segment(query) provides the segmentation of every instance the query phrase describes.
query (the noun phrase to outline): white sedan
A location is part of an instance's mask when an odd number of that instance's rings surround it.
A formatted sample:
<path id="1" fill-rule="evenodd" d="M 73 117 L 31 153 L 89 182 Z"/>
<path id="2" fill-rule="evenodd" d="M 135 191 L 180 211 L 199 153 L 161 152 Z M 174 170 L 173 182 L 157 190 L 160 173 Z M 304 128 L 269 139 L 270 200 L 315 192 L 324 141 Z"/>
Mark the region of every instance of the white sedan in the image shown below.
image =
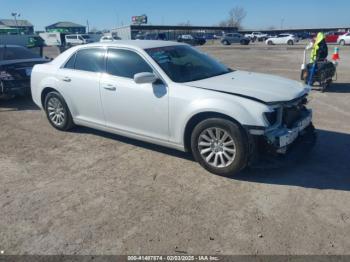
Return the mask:
<path id="1" fill-rule="evenodd" d="M 221 175 L 232 175 L 245 168 L 258 148 L 283 153 L 296 139 L 307 131 L 312 132 L 312 113 L 305 106 L 309 88 L 301 83 L 276 76 L 233 70 L 221 64 L 205 54 L 185 44 L 161 41 L 145 41 L 141 40 L 91 44 L 71 48 L 49 63 L 35 66 L 32 73 L 31 86 L 33 100 L 40 107 L 45 110 L 48 120 L 53 127 L 63 131 L 71 129 L 75 125 L 82 125 L 184 151 L 190 151 L 198 162 L 209 171 Z"/>
<path id="2" fill-rule="evenodd" d="M 266 44 L 271 45 L 279 44 L 283 44 L 294 45 L 297 41 L 298 43 L 298 39 L 295 35 L 291 34 L 280 34 L 275 37 L 271 37 L 266 40 Z"/>
<path id="3" fill-rule="evenodd" d="M 347 33 L 342 35 L 338 38 L 337 43 L 341 45 L 345 45 L 350 44 L 350 32 Z"/>
<path id="4" fill-rule="evenodd" d="M 107 36 L 103 36 L 100 38 L 100 42 L 111 42 L 119 40 L 119 39 L 116 38 L 110 35 L 105 35 Z"/>

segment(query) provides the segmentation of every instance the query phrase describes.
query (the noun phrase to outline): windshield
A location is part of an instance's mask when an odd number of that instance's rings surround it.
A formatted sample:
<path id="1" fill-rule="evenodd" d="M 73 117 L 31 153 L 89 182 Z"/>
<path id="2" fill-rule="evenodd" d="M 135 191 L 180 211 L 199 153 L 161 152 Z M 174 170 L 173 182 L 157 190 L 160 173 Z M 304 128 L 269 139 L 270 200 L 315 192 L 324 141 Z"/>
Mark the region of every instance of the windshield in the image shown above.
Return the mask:
<path id="1" fill-rule="evenodd" d="M 232 72 L 232 70 L 223 65 L 206 55 L 189 46 L 183 45 L 178 46 L 173 46 L 154 48 L 145 50 L 156 62 L 164 71 L 169 77 L 172 81 L 180 83 L 189 82 L 208 78 Z"/>
<path id="2" fill-rule="evenodd" d="M 27 59 L 40 58 L 40 56 L 31 52 L 25 48 L 23 47 L 8 47 L 4 46 L 6 47 L 0 47 L 0 60 L 8 60 Z"/>

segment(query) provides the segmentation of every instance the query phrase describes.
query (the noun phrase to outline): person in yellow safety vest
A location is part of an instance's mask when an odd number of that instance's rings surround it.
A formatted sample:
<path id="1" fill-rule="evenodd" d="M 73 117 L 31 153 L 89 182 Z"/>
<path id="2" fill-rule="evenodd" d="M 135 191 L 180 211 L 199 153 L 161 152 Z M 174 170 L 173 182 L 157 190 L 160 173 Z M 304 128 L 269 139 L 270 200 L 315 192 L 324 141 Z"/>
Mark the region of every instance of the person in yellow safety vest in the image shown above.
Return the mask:
<path id="1" fill-rule="evenodd" d="M 325 60 L 327 58 L 328 54 L 328 47 L 326 42 L 324 33 L 320 32 L 319 32 L 317 36 L 312 50 L 311 55 L 310 63 L 312 63 Z"/>

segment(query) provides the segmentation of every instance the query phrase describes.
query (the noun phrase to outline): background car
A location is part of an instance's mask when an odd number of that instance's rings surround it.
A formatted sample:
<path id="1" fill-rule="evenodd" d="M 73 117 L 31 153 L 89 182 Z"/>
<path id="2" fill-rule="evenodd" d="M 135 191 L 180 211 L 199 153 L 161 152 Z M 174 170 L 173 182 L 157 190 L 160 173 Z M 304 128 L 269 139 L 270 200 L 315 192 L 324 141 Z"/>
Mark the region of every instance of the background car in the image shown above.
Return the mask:
<path id="1" fill-rule="evenodd" d="M 33 53 L 28 49 L 24 47 L 20 46 L 12 45 L 0 45 L 0 97 L 11 97 L 17 95 L 25 95 L 30 94 L 30 77 L 32 69 L 35 64 L 40 64 L 45 63 L 50 61 L 49 59 L 43 58 L 38 55 Z"/>
<path id="2" fill-rule="evenodd" d="M 65 42 L 67 46 L 72 46 L 91 43 L 94 42 L 91 40 L 89 35 L 83 34 L 71 34 L 69 35 L 65 35 Z"/>
<path id="3" fill-rule="evenodd" d="M 137 34 L 135 38 L 137 40 L 163 40 L 163 41 L 167 40 L 166 34 L 164 33 L 147 33 L 145 34 Z"/>
<path id="4" fill-rule="evenodd" d="M 111 42 L 115 41 L 120 40 L 120 38 L 114 37 L 110 35 L 106 35 L 108 36 L 103 36 L 100 38 L 100 42 Z"/>
<path id="5" fill-rule="evenodd" d="M 325 34 L 325 37 L 326 43 L 336 43 L 338 42 L 338 38 L 345 33 L 343 32 L 329 32 Z"/>
<path id="6" fill-rule="evenodd" d="M 178 36 L 177 41 L 180 42 L 189 44 L 194 46 L 197 45 L 204 45 L 206 42 L 207 41 L 203 38 L 198 37 L 187 34 L 188 35 L 182 35 Z"/>
<path id="7" fill-rule="evenodd" d="M 337 43 L 341 45 L 343 45 L 350 44 L 350 32 L 347 33 L 342 35 L 338 38 Z"/>
<path id="8" fill-rule="evenodd" d="M 260 32 L 252 32 L 251 34 L 247 34 L 244 36 L 250 39 L 250 40 L 254 42 L 254 41 L 258 40 L 259 41 L 263 41 L 267 39 L 268 37 L 268 35 Z"/>
<path id="9" fill-rule="evenodd" d="M 225 34 L 223 38 L 221 39 L 221 43 L 225 45 L 229 45 L 235 43 L 240 43 L 242 45 L 248 45 L 250 43 L 250 39 L 246 37 L 239 33 L 228 33 L 230 34 Z"/>
<path id="10" fill-rule="evenodd" d="M 294 45 L 297 41 L 298 43 L 298 39 L 295 35 L 291 34 L 280 34 L 276 37 L 269 38 L 266 40 L 266 44 L 270 45 L 277 44 L 283 44 Z"/>

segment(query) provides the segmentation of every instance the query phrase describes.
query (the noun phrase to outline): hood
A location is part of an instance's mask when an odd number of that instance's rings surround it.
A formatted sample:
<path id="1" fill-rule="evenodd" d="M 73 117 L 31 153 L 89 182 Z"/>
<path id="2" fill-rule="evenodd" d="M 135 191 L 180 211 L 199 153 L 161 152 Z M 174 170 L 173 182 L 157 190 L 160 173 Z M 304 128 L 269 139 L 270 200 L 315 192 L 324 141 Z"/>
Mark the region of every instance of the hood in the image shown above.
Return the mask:
<path id="1" fill-rule="evenodd" d="M 50 62 L 50 59 L 42 58 L 31 58 L 29 59 L 25 59 L 7 60 L 0 60 L 0 66 L 6 65 L 10 65 L 24 63 L 32 63 L 33 65 L 37 63 L 41 63 Z"/>
<path id="2" fill-rule="evenodd" d="M 235 71 L 230 73 L 202 80 L 184 83 L 185 85 L 200 88 L 236 95 L 259 101 L 264 103 L 285 102 L 293 100 L 306 94 L 310 91 L 309 87 L 297 81 L 291 80 L 281 77 L 272 75 L 242 71 Z"/>

